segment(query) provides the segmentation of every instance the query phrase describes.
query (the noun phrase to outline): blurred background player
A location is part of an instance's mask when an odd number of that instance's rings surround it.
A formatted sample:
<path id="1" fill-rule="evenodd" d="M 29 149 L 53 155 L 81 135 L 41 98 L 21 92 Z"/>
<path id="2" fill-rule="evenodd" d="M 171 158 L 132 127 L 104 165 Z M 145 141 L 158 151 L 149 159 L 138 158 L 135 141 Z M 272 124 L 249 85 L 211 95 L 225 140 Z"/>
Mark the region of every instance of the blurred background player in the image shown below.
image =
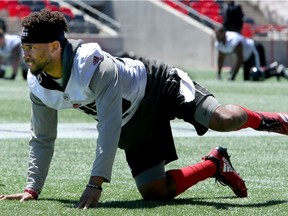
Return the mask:
<path id="1" fill-rule="evenodd" d="M 7 34 L 6 33 L 7 28 L 6 23 L 3 19 L 0 19 L 0 78 L 3 78 L 13 80 L 15 79 L 19 68 L 21 66 L 23 78 L 26 79 L 27 75 L 27 67 L 23 61 L 22 59 L 21 38 L 19 35 L 15 35 Z M 6 70 L 8 65 L 11 65 L 12 69 L 12 73 L 10 77 L 5 77 Z"/>
<path id="2" fill-rule="evenodd" d="M 285 77 L 283 71 L 278 68 L 279 66 L 277 62 L 274 62 L 267 67 L 266 66 L 265 55 L 263 49 L 261 53 L 262 57 L 261 60 L 256 45 L 253 39 L 247 38 L 240 34 L 236 32 L 231 31 L 227 31 L 225 27 L 221 25 L 216 31 L 216 41 L 215 45 L 218 50 L 218 64 L 217 79 L 222 79 L 222 70 L 226 56 L 232 54 L 235 56 L 235 61 L 231 62 L 232 66 L 231 70 L 229 74 L 228 80 L 235 80 L 237 74 L 240 68 L 243 67 L 243 77 L 244 81 L 250 80 L 254 80 L 254 78 L 251 79 L 251 75 L 257 74 L 258 77 L 261 74 L 262 79 L 266 79 L 272 77 L 278 77 L 276 78 Z M 257 47 L 262 48 L 262 45 Z"/>

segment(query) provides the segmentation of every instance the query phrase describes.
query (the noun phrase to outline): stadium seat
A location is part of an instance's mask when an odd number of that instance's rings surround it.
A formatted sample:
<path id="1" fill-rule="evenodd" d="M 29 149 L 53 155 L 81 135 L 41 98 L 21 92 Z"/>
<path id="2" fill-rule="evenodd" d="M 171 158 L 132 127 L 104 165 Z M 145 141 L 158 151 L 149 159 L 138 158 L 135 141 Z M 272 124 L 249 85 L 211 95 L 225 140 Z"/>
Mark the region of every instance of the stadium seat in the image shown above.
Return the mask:
<path id="1" fill-rule="evenodd" d="M 8 12 L 9 16 L 14 17 L 12 16 L 17 16 L 18 12 L 16 7 L 18 6 L 18 2 L 17 2 L 11 1 L 13 2 L 7 2 L 6 4 L 6 8 Z"/>
<path id="2" fill-rule="evenodd" d="M 24 4 L 30 6 L 31 6 L 35 3 L 34 2 L 33 0 L 19 0 L 18 3 L 20 4 Z"/>
<path id="3" fill-rule="evenodd" d="M 74 20 L 79 20 L 77 21 L 85 22 L 84 16 L 80 14 L 77 14 L 74 16 Z"/>
<path id="4" fill-rule="evenodd" d="M 203 7 L 203 2 L 190 2 L 189 6 L 193 9 L 199 12 Z"/>
<path id="5" fill-rule="evenodd" d="M 242 28 L 241 33 L 242 35 L 248 38 L 252 38 L 254 35 L 254 31 L 252 26 L 248 23 L 244 23 Z"/>
<path id="6" fill-rule="evenodd" d="M 13 6 L 15 5 L 9 5 L 8 10 L 9 16 L 13 17 L 14 16 L 19 16 L 20 18 L 24 16 L 27 16 L 31 11 L 30 7 L 28 5 L 22 4 L 16 4 L 18 5 Z"/>
<path id="7" fill-rule="evenodd" d="M 55 1 L 48 1 L 47 0 L 46 5 L 51 5 L 55 6 L 59 8 L 60 6 L 59 2 Z"/>
<path id="8" fill-rule="evenodd" d="M 52 11 L 59 11 L 59 7 L 55 5 L 49 5 L 51 4 L 45 6 L 47 7 L 44 8 L 49 9 Z"/>
<path id="9" fill-rule="evenodd" d="M 190 7 L 198 12 L 202 14 L 219 23 L 221 23 L 223 22 L 223 18 L 221 14 L 221 9 L 219 4 L 214 1 L 202 1 L 198 0 L 200 1 L 191 1 L 189 4 Z"/>
<path id="10" fill-rule="evenodd" d="M 90 33 L 99 33 L 100 31 L 101 30 L 97 27 L 98 26 L 93 23 L 88 21 L 89 22 L 86 22 L 87 31 Z"/>
<path id="11" fill-rule="evenodd" d="M 15 7 L 20 3 L 16 0 L 14 1 L 3 1 L 7 8 L 8 7 L 12 7 L 13 5 Z"/>
<path id="12" fill-rule="evenodd" d="M 0 1 L 0 10 L 2 10 L 6 9 L 6 3 L 4 1 Z"/>
<path id="13" fill-rule="evenodd" d="M 207 1 L 209 2 L 205 1 L 200 1 L 198 2 L 190 2 L 189 6 L 195 10 L 200 11 L 204 9 L 209 10 L 218 11 L 216 12 L 220 13 L 220 7 L 218 3 L 211 1 L 213 2 Z"/>
<path id="14" fill-rule="evenodd" d="M 21 18 L 22 18 L 29 15 L 32 11 L 31 10 L 29 6 L 25 5 L 18 5 L 17 7 L 18 12 L 17 16 Z"/>
<path id="15" fill-rule="evenodd" d="M 85 22 L 82 22 L 78 20 L 72 20 L 68 23 L 69 31 L 72 33 L 85 33 L 87 29 L 86 30 Z"/>
<path id="16" fill-rule="evenodd" d="M 75 16 L 71 9 L 67 7 L 60 6 L 59 9 L 59 11 L 63 13 L 65 15 L 69 17 L 70 17 L 71 20 L 74 19 L 74 15 Z"/>
<path id="17" fill-rule="evenodd" d="M 44 0 L 15 0 L 11 1 L 7 0 L 0 0 L 0 15 L 4 14 L 9 20 L 13 20 L 20 23 L 22 18 L 28 15 L 32 12 L 38 12 L 45 8 L 49 9 L 53 11 L 59 11 L 63 13 L 66 18 L 68 23 L 69 31 L 73 33 L 99 33 L 100 29 L 98 26 L 91 22 L 85 20 L 83 14 L 74 14 L 71 8 L 65 5 L 60 5 L 58 1 Z M 17 25 L 17 29 L 19 28 Z M 19 21 L 14 20 L 16 19 Z"/>
<path id="18" fill-rule="evenodd" d="M 8 15 L 14 17 L 12 16 L 17 16 L 17 11 L 16 6 L 18 5 L 18 1 L 6 1 L 5 3 L 5 7 L 8 12 Z"/>
<path id="19" fill-rule="evenodd" d="M 207 16 L 210 17 L 218 15 L 220 15 L 220 13 L 218 9 L 203 8 L 198 12 L 202 13 L 202 14 Z"/>
<path id="20" fill-rule="evenodd" d="M 219 15 L 214 15 L 216 16 L 209 17 L 216 22 L 220 23 L 221 25 L 223 22 L 223 16 Z"/>
<path id="21" fill-rule="evenodd" d="M 46 7 L 45 3 L 42 1 L 37 1 L 36 3 L 35 1 L 33 5 L 31 5 L 31 10 L 35 12 L 39 12 L 40 11 Z"/>
<path id="22" fill-rule="evenodd" d="M 255 20 L 251 17 L 244 17 L 244 22 L 248 23 L 252 25 L 256 24 L 255 23 Z"/>

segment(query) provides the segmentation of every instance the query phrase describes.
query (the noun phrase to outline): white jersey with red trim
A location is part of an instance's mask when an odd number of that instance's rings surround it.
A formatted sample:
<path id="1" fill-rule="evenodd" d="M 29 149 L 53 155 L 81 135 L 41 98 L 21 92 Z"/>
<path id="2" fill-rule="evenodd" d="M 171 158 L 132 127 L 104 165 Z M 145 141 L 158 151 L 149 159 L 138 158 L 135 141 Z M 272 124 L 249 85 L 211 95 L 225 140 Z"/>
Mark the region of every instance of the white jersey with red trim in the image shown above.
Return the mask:
<path id="1" fill-rule="evenodd" d="M 86 44 L 80 47 L 75 55 L 70 77 L 64 92 L 57 90 L 53 90 L 45 88 L 41 84 L 41 76 L 37 77 L 31 74 L 29 69 L 27 81 L 31 92 L 36 96 L 41 99 L 42 102 L 49 107 L 58 110 L 73 108 L 73 104 L 80 104 L 84 105 L 92 102 L 95 98 L 92 91 L 88 87 L 94 73 L 96 69 L 99 65 L 103 58 L 103 53 L 97 44 L 93 46 Z M 96 63 L 93 58 L 97 58 L 98 60 Z"/>
<path id="2" fill-rule="evenodd" d="M 84 106 L 95 101 L 95 92 L 92 91 L 89 86 L 96 69 L 103 60 L 104 58 L 111 58 L 117 66 L 118 72 L 116 81 L 120 83 L 121 89 L 120 89 L 123 98 L 131 103 L 130 108 L 123 113 L 123 120 L 122 125 L 128 122 L 135 112 L 141 100 L 144 96 L 147 76 L 145 67 L 141 61 L 134 60 L 126 58 L 118 59 L 103 51 L 97 43 L 89 43 L 87 44 L 82 44 L 78 49 L 76 55 L 75 55 L 70 78 L 64 91 L 52 90 L 46 88 L 41 85 L 38 78 L 34 76 L 29 72 L 28 75 L 28 84 L 32 93 L 42 100 L 44 104 L 54 109 L 59 110 Z M 100 85 L 107 85 L 103 81 Z M 94 118 L 98 120 L 98 116 L 93 116 Z"/>

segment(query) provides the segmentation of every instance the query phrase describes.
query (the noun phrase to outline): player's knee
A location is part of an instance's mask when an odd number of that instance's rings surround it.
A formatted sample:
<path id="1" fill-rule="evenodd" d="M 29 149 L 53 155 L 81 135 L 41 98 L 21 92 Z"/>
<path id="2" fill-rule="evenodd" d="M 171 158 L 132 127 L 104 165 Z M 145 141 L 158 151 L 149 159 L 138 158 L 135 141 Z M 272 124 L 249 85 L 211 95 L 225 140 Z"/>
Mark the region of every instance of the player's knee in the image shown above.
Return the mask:
<path id="1" fill-rule="evenodd" d="M 143 199 L 148 201 L 151 200 L 164 200 L 171 199 L 171 196 L 168 196 L 168 195 L 167 191 L 162 191 L 151 189 L 153 190 L 149 189 L 151 190 L 140 191 L 140 193 Z"/>
<path id="2" fill-rule="evenodd" d="M 164 180 L 160 180 L 149 183 L 142 186 L 138 188 L 139 191 L 141 195 L 144 200 L 164 200 L 171 199 L 171 197 L 167 187 L 166 180 L 162 179 Z"/>

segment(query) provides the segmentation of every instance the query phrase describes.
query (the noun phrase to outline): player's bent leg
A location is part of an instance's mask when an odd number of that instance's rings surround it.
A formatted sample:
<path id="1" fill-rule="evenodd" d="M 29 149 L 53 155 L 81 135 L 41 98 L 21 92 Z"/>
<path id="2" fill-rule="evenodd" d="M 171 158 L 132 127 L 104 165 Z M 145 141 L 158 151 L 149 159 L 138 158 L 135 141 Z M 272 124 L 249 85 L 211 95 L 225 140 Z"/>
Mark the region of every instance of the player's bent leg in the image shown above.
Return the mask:
<path id="1" fill-rule="evenodd" d="M 142 173 L 135 177 L 135 179 L 138 189 L 142 196 L 146 200 L 165 200 L 174 198 L 188 189 L 199 182 L 204 180 L 210 177 L 214 176 L 217 170 L 217 162 L 210 160 L 205 161 L 183 168 L 170 170 L 164 173 L 165 177 L 157 178 L 158 175 L 156 171 L 155 167 L 148 170 Z M 147 182 L 147 178 L 150 178 L 149 182 Z M 155 173 L 151 172 L 154 168 Z M 153 175 L 155 177 L 153 180 Z M 142 183 L 145 182 L 145 184 Z"/>
<path id="2" fill-rule="evenodd" d="M 139 191 L 145 200 L 165 200 L 174 198 L 199 182 L 211 177 L 215 177 L 220 182 L 224 185 L 228 185 L 233 191 L 237 197 L 247 197 L 247 189 L 243 180 L 232 166 L 226 149 L 222 147 L 216 147 L 209 152 L 207 156 L 203 157 L 203 161 L 183 168 L 170 170 L 164 173 L 162 168 L 162 177 L 160 178 L 160 172 L 161 165 L 158 165 L 147 170 L 136 176 L 135 179 Z"/>
<path id="3" fill-rule="evenodd" d="M 241 106 L 232 104 L 224 106 L 219 103 L 214 97 L 208 96 L 199 103 L 195 111 L 194 115 L 195 121 L 207 128 L 217 131 L 223 132 L 234 131 L 249 127 L 261 131 L 275 132 L 281 134 L 288 135 L 288 113 L 257 112 L 253 111 Z"/>
<path id="4" fill-rule="evenodd" d="M 195 111 L 194 115 L 195 121 L 207 128 L 217 131 L 223 132 L 232 131 L 238 130 L 247 120 L 247 115 L 245 111 L 240 107 L 236 105 L 228 105 L 224 106 L 219 103 L 215 97 L 211 96 L 202 98 L 198 95 L 200 101 Z M 185 120 L 188 121 L 190 120 Z"/>
<path id="5" fill-rule="evenodd" d="M 226 106 L 219 106 L 215 111 L 212 116 L 210 120 L 209 127 L 210 129 L 223 132 L 228 131 L 233 131 L 250 127 L 256 130 L 261 131 L 265 131 L 278 133 L 286 135 L 288 134 L 288 113 L 282 113 L 264 112 L 252 111 L 244 107 L 236 105 L 228 105 Z"/>

